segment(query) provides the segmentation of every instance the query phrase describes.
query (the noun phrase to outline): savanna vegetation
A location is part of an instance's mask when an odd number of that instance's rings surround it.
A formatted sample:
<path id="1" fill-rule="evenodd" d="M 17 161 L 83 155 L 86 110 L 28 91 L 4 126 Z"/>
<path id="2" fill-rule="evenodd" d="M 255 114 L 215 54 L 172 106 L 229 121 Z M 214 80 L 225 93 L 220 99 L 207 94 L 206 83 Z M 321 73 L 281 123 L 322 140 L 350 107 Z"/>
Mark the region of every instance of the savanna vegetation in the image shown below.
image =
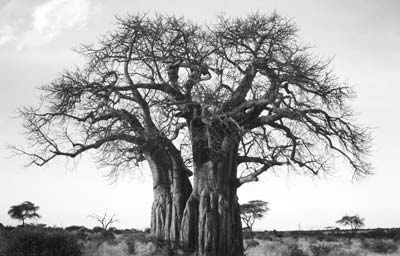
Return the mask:
<path id="1" fill-rule="evenodd" d="M 82 226 L 72 226 L 63 228 L 28 225 L 15 227 L 6 226 L 0 227 L 0 256 L 112 256 L 154 256 L 189 255 L 182 250 L 160 240 L 155 240 L 150 234 L 149 230 L 143 231 L 132 229 L 123 230 L 112 228 L 105 230 L 101 228 L 88 229 Z M 358 256 L 399 255 L 400 235 L 400 229 L 364 229 L 358 230 L 356 235 L 351 241 L 347 238 L 353 237 L 353 230 L 324 230 L 302 231 L 274 231 L 254 232 L 254 238 L 250 239 L 250 234 L 244 231 L 244 239 L 245 255 L 253 256 Z"/>

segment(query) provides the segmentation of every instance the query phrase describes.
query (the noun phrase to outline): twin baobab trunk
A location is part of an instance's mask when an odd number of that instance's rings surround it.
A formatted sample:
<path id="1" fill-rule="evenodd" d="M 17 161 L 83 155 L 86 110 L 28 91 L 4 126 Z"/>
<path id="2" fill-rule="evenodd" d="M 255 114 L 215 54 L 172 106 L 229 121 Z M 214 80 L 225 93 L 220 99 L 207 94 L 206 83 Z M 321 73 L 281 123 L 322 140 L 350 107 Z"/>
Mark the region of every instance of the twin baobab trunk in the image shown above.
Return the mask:
<path id="1" fill-rule="evenodd" d="M 144 154 L 151 168 L 153 179 L 153 188 L 154 198 L 151 215 L 151 235 L 155 238 L 172 242 L 179 240 L 179 232 L 184 209 L 187 200 L 192 190 L 190 182 L 188 178 L 190 172 L 184 167 L 180 152 L 172 146 L 164 148 L 156 147 Z"/>
<path id="2" fill-rule="evenodd" d="M 243 248 L 240 212 L 237 196 L 236 169 L 237 171 L 236 162 L 237 147 L 235 138 L 227 137 L 223 139 L 220 150 L 216 153 L 208 147 L 208 143 L 201 134 L 196 135 L 196 129 L 192 129 L 193 147 L 194 177 L 194 188 L 186 205 L 182 222 L 181 240 L 188 251 L 196 251 L 198 256 L 216 256 L 220 255 L 233 256 L 239 256 L 243 255 Z"/>
<path id="3" fill-rule="evenodd" d="M 210 161 L 204 163 L 199 171 L 194 178 L 194 189 L 188 201 L 186 206 L 182 223 L 181 239 L 188 250 L 192 251 L 196 250 L 199 256 L 209 256 L 225 255 L 230 256 L 243 255 L 243 249 L 240 217 L 239 206 L 236 194 L 236 189 L 230 180 L 229 175 L 224 176 L 229 171 L 230 167 L 228 162 L 216 162 Z"/>
<path id="4" fill-rule="evenodd" d="M 153 178 L 154 201 L 152 206 L 151 227 L 151 233 L 153 237 L 172 242 L 180 242 L 187 251 L 196 252 L 196 256 L 243 256 L 242 230 L 239 206 L 237 196 L 237 165 L 236 161 L 237 149 L 237 138 L 228 134 L 217 143 L 216 149 L 210 148 L 210 143 L 205 136 L 204 126 L 191 128 L 194 176 L 193 183 L 193 191 L 188 178 L 188 171 L 184 166 L 180 153 L 171 143 L 161 146 L 161 144 L 144 153 L 151 169 Z"/>

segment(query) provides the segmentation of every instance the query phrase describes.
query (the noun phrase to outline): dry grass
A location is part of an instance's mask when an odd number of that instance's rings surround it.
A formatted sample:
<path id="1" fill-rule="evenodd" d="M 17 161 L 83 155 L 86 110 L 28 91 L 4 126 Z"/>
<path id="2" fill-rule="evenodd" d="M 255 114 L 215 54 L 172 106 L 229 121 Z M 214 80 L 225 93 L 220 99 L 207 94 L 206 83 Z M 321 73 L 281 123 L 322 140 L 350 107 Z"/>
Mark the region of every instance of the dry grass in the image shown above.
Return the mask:
<path id="1" fill-rule="evenodd" d="M 314 238 L 289 238 L 267 240 L 261 239 L 255 239 L 260 244 L 257 246 L 247 248 L 245 254 L 248 256 L 377 256 L 384 255 L 389 256 L 400 255 L 400 251 L 398 250 L 393 253 L 378 253 L 371 251 L 371 248 L 365 248 L 365 242 L 355 239 L 350 243 L 347 239 L 338 239 L 338 241 L 319 241 Z M 368 241 L 372 243 L 378 240 L 372 239 Z M 245 248 L 249 241 L 249 240 L 245 240 Z"/>
<path id="2" fill-rule="evenodd" d="M 390 236 L 383 236 L 389 233 L 380 231 L 381 236 L 368 236 L 366 232 L 352 239 L 349 243 L 349 237 L 342 234 L 333 234 L 311 231 L 307 233 L 291 232 L 257 232 L 255 238 L 255 242 L 245 238 L 244 244 L 246 256 L 356 256 L 374 256 L 385 255 L 389 256 L 400 255 L 399 245 L 400 241 L 400 235 Z M 153 242 L 148 233 L 135 230 L 120 230 L 115 233 L 111 231 L 95 232 L 85 229 L 79 229 L 75 231 L 70 231 L 72 235 L 77 238 L 84 249 L 84 256 L 136 256 L 134 255 L 147 256 L 186 255 L 182 252 L 178 253 L 159 241 Z M 3 255 L 2 248 L 5 247 L 5 240 L 4 233 L 9 231 L 3 230 L 0 234 L 0 255 Z"/>
<path id="3" fill-rule="evenodd" d="M 315 238 L 307 238 L 303 237 L 299 238 L 287 237 L 282 238 L 262 239 L 255 239 L 259 244 L 252 247 L 248 247 L 246 251 L 246 256 L 381 256 L 385 255 L 388 256 L 400 255 L 399 249 L 394 253 L 388 254 L 380 253 L 376 253 L 365 247 L 365 243 L 360 240 L 353 239 L 351 243 L 346 239 L 339 239 L 336 241 L 320 241 Z M 130 256 L 137 255 L 144 256 L 165 255 L 169 254 L 160 250 L 156 251 L 156 246 L 151 242 L 139 234 L 135 235 L 124 235 L 116 237 L 112 242 L 107 241 L 99 243 L 91 242 L 85 242 L 85 256 Z M 249 244 L 250 240 L 244 240 L 245 248 Z M 369 242 L 372 243 L 379 240 L 370 239 Z M 128 244 L 130 244 L 131 250 L 130 252 Z"/>

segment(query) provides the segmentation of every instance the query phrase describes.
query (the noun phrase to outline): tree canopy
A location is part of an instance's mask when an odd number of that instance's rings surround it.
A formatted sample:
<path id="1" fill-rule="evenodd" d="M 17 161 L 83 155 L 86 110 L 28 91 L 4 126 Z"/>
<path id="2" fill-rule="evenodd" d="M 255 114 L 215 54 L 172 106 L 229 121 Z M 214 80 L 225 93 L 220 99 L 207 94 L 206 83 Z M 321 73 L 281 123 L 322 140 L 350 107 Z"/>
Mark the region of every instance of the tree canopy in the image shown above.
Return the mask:
<path id="1" fill-rule="evenodd" d="M 249 230 L 252 240 L 253 238 L 253 234 L 252 229 L 254 224 L 257 219 L 259 219 L 263 218 L 266 213 L 270 210 L 268 206 L 268 202 L 267 202 L 260 200 L 252 200 L 247 203 L 243 204 L 240 205 L 241 218 L 244 223 Z"/>
<path id="2" fill-rule="evenodd" d="M 344 226 L 351 226 L 349 227 L 353 230 L 356 230 L 364 226 L 365 225 L 364 220 L 365 222 L 364 218 L 361 218 L 357 215 L 352 216 L 346 215 L 344 216 L 336 222 L 336 223 L 340 224 Z"/>
<path id="3" fill-rule="evenodd" d="M 31 202 L 30 201 L 26 201 L 18 205 L 11 206 L 10 210 L 8 212 L 11 218 L 17 219 L 21 221 L 22 221 L 22 225 L 24 225 L 26 219 L 36 218 L 40 218 L 41 217 L 37 212 L 39 209 L 39 207 L 35 205 Z"/>
<path id="4" fill-rule="evenodd" d="M 353 114 L 347 103 L 354 94 L 351 88 L 336 77 L 330 68 L 331 60 L 322 58 L 311 53 L 311 47 L 301 42 L 297 36 L 297 29 L 293 22 L 275 13 L 269 16 L 256 13 L 243 18 L 219 17 L 215 25 L 211 26 L 198 25 L 185 19 L 172 16 L 158 15 L 154 17 L 138 14 L 118 18 L 116 29 L 101 38 L 97 44 L 82 46 L 78 51 L 88 59 L 84 68 L 64 72 L 59 78 L 41 88 L 43 95 L 40 107 L 25 107 L 20 111 L 31 147 L 18 150 L 30 155 L 33 164 L 43 165 L 57 156 L 75 157 L 88 150 L 97 149 L 99 162 L 105 166 L 112 166 L 114 170 L 130 168 L 144 159 L 141 152 L 155 141 L 174 141 L 179 137 L 181 151 L 189 168 L 192 155 L 190 144 L 204 138 L 217 157 L 222 148 L 224 133 L 236 133 L 240 141 L 238 149 L 238 164 L 246 165 L 246 173 L 238 179 L 238 185 L 256 180 L 260 174 L 273 167 L 285 165 L 298 169 L 304 169 L 314 174 L 331 170 L 332 159 L 337 156 L 345 157 L 354 169 L 356 176 L 370 173 L 370 166 L 363 158 L 368 152 L 369 137 L 367 130 L 353 123 Z M 205 125 L 202 138 L 189 138 L 187 124 L 197 120 Z"/>

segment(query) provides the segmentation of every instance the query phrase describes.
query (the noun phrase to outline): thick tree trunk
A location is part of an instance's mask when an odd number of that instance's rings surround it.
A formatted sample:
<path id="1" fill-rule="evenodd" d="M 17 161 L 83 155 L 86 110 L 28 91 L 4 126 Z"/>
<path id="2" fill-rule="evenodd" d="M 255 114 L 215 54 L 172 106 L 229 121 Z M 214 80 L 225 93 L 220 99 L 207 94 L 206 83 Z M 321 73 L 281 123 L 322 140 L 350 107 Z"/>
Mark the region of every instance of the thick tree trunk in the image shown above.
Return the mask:
<path id="1" fill-rule="evenodd" d="M 194 188 L 187 202 L 182 222 L 181 239 L 186 250 L 194 252 L 199 256 L 242 256 L 243 252 L 242 229 L 240 215 L 240 210 L 237 197 L 236 168 L 236 153 L 237 147 L 233 139 L 224 139 L 220 152 L 215 155 L 211 150 L 206 147 L 207 143 L 203 141 L 194 140 L 193 147 L 194 177 Z"/>
<path id="2" fill-rule="evenodd" d="M 165 149 L 159 148 L 155 148 L 149 152 L 144 154 L 151 168 L 153 179 L 153 188 L 154 198 L 151 215 L 151 235 L 155 238 L 172 242 L 176 242 L 179 241 L 179 231 L 185 205 L 188 198 L 192 190 L 190 182 L 188 178 L 189 174 L 185 167 L 178 151 L 174 148 Z"/>

